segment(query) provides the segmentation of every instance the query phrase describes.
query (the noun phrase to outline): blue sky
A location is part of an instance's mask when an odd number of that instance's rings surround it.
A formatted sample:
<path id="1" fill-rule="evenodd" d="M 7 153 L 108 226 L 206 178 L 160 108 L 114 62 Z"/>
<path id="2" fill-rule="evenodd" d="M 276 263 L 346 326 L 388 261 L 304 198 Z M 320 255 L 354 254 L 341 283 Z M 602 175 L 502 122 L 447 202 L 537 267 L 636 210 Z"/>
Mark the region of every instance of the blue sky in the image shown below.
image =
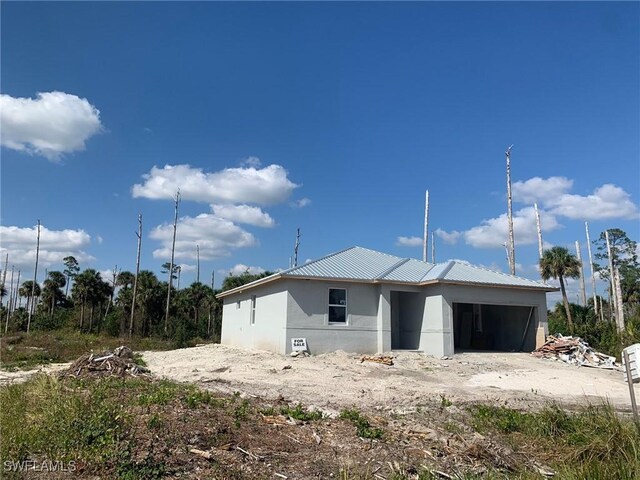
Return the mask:
<path id="1" fill-rule="evenodd" d="M 420 259 L 425 189 L 430 190 L 430 230 L 436 232 L 436 261 L 457 258 L 505 271 L 505 148 L 512 144 L 517 273 L 536 278 L 537 252 L 532 202 L 540 204 L 545 244 L 572 247 L 579 239 L 586 257 L 584 221 L 588 219 L 593 239 L 606 228 L 621 228 L 640 241 L 640 6 L 637 2 L 471 3 L 4 3 L 1 7 L 2 177 L 2 249 L 9 251 L 9 264 L 30 272 L 35 245 L 34 225 L 39 218 L 44 226 L 42 268 L 62 269 L 61 258 L 70 253 L 81 259 L 81 267 L 135 269 L 137 213 L 144 219 L 142 268 L 158 271 L 167 257 L 173 209 L 170 197 L 178 185 L 182 192 L 176 263 L 183 264 L 183 286 L 194 279 L 196 243 L 201 247 L 201 280 L 216 272 L 216 286 L 228 271 L 287 268 L 297 227 L 301 228 L 300 262 L 354 245 Z"/>

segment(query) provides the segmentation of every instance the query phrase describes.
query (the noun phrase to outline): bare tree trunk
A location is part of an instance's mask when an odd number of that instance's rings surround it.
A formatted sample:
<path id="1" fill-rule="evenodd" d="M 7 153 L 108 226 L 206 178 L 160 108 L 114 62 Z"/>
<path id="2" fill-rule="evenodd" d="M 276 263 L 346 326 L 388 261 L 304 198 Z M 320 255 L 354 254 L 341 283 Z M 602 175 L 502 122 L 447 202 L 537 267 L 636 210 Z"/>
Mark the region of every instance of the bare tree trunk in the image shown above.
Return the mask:
<path id="1" fill-rule="evenodd" d="M 113 271 L 112 272 L 112 290 L 109 301 L 108 300 L 103 319 L 103 325 L 107 319 L 108 313 L 113 302 L 116 285 L 117 268 L 117 264 L 116 264 Z M 120 327 L 120 333 L 122 333 L 122 329 Z M 120 326 L 122 327 L 122 321 Z"/>
<path id="2" fill-rule="evenodd" d="M 608 230 L 605 230 L 605 236 L 607 248 L 609 269 L 610 275 L 610 285 L 609 294 L 610 304 L 612 308 L 613 318 L 614 316 L 617 323 L 618 310 L 617 301 L 615 294 L 615 279 L 613 261 L 612 255 L 612 251 L 610 243 Z"/>
<path id="3" fill-rule="evenodd" d="M 39 254 L 40 232 L 40 221 L 38 218 L 37 231 L 37 236 L 36 255 L 34 275 L 34 280 L 33 280 L 31 296 L 32 298 L 32 305 L 30 309 L 28 314 L 27 333 L 28 335 L 30 328 L 31 320 L 33 313 L 34 308 L 33 307 L 33 303 L 34 305 L 33 299 L 35 292 L 35 287 L 37 280 L 37 275 Z"/>
<path id="4" fill-rule="evenodd" d="M 136 234 L 138 238 L 137 247 L 136 274 L 134 280 L 130 322 L 129 329 L 129 338 L 133 337 L 132 336 L 134 325 L 134 317 L 136 301 L 138 279 L 140 268 L 141 241 L 142 235 L 142 215 L 139 213 L 138 218 L 139 228 Z"/>
<path id="5" fill-rule="evenodd" d="M 592 292 L 594 303 L 594 310 L 597 316 L 599 309 L 597 300 L 596 283 L 594 271 L 594 266 L 592 257 L 590 237 L 589 236 L 588 222 L 585 221 L 585 226 L 587 245 L 590 267 L 591 276 Z"/>
<path id="6" fill-rule="evenodd" d="M 14 267 L 12 264 L 12 269 L 11 273 L 10 282 L 9 299 L 6 314 L 6 319 L 4 333 L 6 334 L 8 329 L 8 325 L 10 316 L 12 312 L 12 308 L 14 307 L 14 291 L 13 293 L 14 285 Z"/>
<path id="7" fill-rule="evenodd" d="M 16 306 L 16 304 L 18 304 L 17 308 L 21 308 L 21 304 L 22 298 L 19 293 L 20 286 L 20 282 L 21 270 L 18 270 L 18 274 L 17 278 L 14 303 L 14 308 L 12 314 L 15 312 Z"/>
<path id="8" fill-rule="evenodd" d="M 90 311 L 89 328 L 89 333 L 93 332 L 92 331 L 93 322 L 94 310 L 95 304 L 92 302 Z"/>
<path id="9" fill-rule="evenodd" d="M 173 227 L 173 234 L 171 255 L 171 259 L 169 271 L 168 287 L 167 296 L 165 316 L 164 332 L 166 336 L 168 334 L 169 314 L 172 282 L 175 254 L 175 246 L 177 226 L 178 212 L 178 208 L 180 196 L 179 189 L 176 194 L 175 201 L 175 211 Z"/>
<path id="10" fill-rule="evenodd" d="M 586 296 L 586 292 L 584 276 L 584 268 L 582 260 L 581 251 L 579 241 L 575 241 L 576 252 L 576 256 L 579 263 L 580 284 L 582 304 L 586 307 L 587 303 Z"/>
<path id="11" fill-rule="evenodd" d="M 620 277 L 619 270 L 616 266 L 614 273 L 615 277 L 614 279 L 615 289 L 615 293 L 617 309 L 617 321 L 618 331 L 620 332 L 624 331 L 625 327 L 624 313 L 623 306 L 622 295 L 622 291 L 620 281 Z"/>
<path id="12" fill-rule="evenodd" d="M 510 158 L 512 145 L 505 151 L 506 157 L 507 187 L 508 217 L 509 251 L 508 249 L 510 271 L 511 275 L 515 275 L 515 247 L 513 226 L 512 205 L 511 182 L 511 177 Z"/>
<path id="13" fill-rule="evenodd" d="M 5 289 L 7 272 L 8 266 L 8 256 L 9 258 L 8 252 L 5 257 L 5 265 L 3 271 L 2 279 L 1 284 L 2 289 Z M 2 307 L 3 303 L 3 297 L 0 297 L 0 307 Z"/>
<path id="14" fill-rule="evenodd" d="M 429 205 L 429 193 L 426 189 L 425 198 L 424 223 L 423 234 L 423 259 L 422 257 L 423 262 L 427 262 L 428 240 L 428 227 Z"/>
<path id="15" fill-rule="evenodd" d="M 200 281 L 200 261 L 199 246 L 197 243 L 196 247 L 197 261 L 197 269 L 196 282 L 199 283 Z"/>

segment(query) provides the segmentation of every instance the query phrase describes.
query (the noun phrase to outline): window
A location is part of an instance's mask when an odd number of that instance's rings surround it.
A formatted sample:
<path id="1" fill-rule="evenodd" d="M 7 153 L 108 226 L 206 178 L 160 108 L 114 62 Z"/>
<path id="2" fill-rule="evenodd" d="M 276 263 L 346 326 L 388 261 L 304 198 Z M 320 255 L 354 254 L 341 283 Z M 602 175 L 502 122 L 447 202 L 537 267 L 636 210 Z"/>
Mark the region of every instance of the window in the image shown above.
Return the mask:
<path id="1" fill-rule="evenodd" d="M 341 323 L 345 324 L 347 320 L 347 294 L 346 289 L 330 288 L 329 291 L 329 310 L 328 319 L 329 323 Z"/>
<path id="2" fill-rule="evenodd" d="M 240 309 L 241 307 L 241 301 L 239 300 L 237 300 L 236 305 L 236 309 Z"/>
<path id="3" fill-rule="evenodd" d="M 256 301 L 256 296 L 252 294 L 251 299 L 251 306 L 250 319 L 250 323 L 251 325 L 255 325 L 255 321 Z"/>

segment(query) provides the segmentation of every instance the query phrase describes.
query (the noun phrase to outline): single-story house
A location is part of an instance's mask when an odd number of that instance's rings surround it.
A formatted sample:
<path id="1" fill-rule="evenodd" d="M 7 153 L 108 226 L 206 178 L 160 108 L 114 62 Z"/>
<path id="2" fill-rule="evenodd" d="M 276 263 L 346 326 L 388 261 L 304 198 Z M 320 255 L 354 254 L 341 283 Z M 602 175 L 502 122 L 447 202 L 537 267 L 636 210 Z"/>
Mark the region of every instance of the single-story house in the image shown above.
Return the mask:
<path id="1" fill-rule="evenodd" d="M 455 349 L 482 349 L 508 351 L 531 351 L 543 342 L 547 329 L 546 293 L 558 289 L 539 282 L 490 270 L 454 260 L 436 264 L 391 255 L 356 246 L 272 275 L 221 293 L 217 297 L 223 300 L 222 343 L 240 347 L 268 350 L 284 354 L 292 351 L 292 339 L 304 338 L 311 354 L 339 350 L 361 353 L 380 353 L 398 349 L 418 350 L 436 356 L 452 356 Z"/>

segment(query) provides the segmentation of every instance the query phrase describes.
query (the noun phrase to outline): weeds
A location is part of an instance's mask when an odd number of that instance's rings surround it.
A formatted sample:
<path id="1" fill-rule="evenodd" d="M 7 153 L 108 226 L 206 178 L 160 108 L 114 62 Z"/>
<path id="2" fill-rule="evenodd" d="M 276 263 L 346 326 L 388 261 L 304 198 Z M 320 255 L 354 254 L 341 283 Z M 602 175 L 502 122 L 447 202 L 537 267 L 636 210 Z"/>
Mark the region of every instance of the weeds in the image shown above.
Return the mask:
<path id="1" fill-rule="evenodd" d="M 538 448 L 556 457 L 558 469 L 564 472 L 560 477 L 569 479 L 588 478 L 605 478 L 628 479 L 640 477 L 640 434 L 632 422 L 618 417 L 610 404 L 590 405 L 583 410 L 575 413 L 570 413 L 555 405 L 546 406 L 541 412 L 522 412 L 504 407 L 480 405 L 469 408 L 473 418 L 473 427 L 480 432 L 496 431 L 507 436 L 517 443 L 521 439 L 534 440 Z"/>
<path id="2" fill-rule="evenodd" d="M 323 413 L 320 411 L 309 411 L 304 408 L 301 404 L 297 404 L 295 408 L 287 406 L 282 407 L 280 411 L 282 415 L 288 416 L 296 420 L 303 421 L 310 421 L 321 420 L 323 417 Z"/>
<path id="3" fill-rule="evenodd" d="M 357 435 L 362 438 L 369 439 L 379 439 L 383 436 L 384 432 L 381 428 L 372 427 L 366 417 L 362 415 L 358 409 L 354 408 L 350 409 L 343 409 L 340 414 L 339 418 L 352 421 L 356 425 L 357 431 Z"/>

